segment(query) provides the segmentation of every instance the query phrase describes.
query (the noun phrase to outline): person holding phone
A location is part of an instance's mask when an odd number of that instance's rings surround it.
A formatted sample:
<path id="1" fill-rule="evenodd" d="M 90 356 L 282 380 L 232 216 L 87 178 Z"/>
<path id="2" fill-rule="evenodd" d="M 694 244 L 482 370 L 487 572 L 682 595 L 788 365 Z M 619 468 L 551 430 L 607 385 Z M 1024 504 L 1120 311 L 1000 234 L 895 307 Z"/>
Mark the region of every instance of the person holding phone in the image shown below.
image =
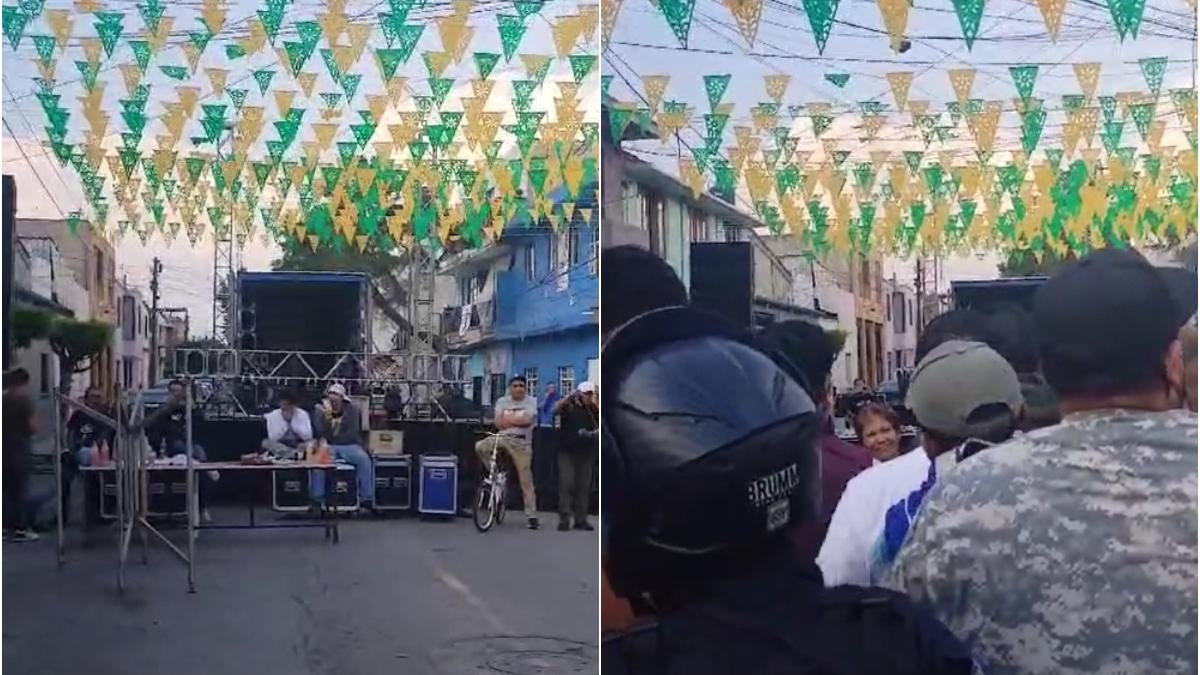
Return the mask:
<path id="1" fill-rule="evenodd" d="M 586 381 L 579 384 L 577 390 L 554 405 L 554 412 L 560 419 L 558 451 L 559 483 L 559 532 L 572 529 L 572 515 L 574 529 L 590 531 L 595 529 L 588 521 L 589 497 L 598 448 L 598 404 L 595 384 Z"/>

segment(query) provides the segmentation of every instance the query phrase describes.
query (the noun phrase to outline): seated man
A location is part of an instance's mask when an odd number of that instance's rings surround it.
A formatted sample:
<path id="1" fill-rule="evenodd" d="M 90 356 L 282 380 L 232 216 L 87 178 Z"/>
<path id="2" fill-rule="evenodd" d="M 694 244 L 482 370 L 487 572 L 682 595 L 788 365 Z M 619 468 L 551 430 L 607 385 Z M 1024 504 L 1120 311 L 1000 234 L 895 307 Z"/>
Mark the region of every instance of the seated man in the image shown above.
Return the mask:
<path id="1" fill-rule="evenodd" d="M 509 381 L 509 394 L 498 399 L 495 404 L 494 423 L 498 430 L 498 436 L 483 439 L 476 443 L 475 448 L 486 468 L 492 452 L 505 452 L 509 454 L 517 471 L 523 495 L 524 507 L 529 529 L 539 528 L 536 507 L 536 496 L 532 471 L 532 444 L 533 428 L 538 418 L 538 407 L 535 399 L 527 394 L 527 380 L 518 374 Z"/>
<path id="2" fill-rule="evenodd" d="M 371 458 L 362 445 L 363 432 L 361 410 L 347 399 L 345 388 L 340 383 L 328 386 L 326 401 L 318 405 L 315 411 L 315 436 L 328 443 L 333 460 L 340 459 L 354 466 L 360 502 L 363 510 L 372 510 L 374 494 L 374 472 Z M 325 476 L 322 471 L 314 471 L 312 477 L 312 497 L 319 501 L 323 500 Z"/>
<path id="3" fill-rule="evenodd" d="M 296 396 L 286 391 L 280 395 L 280 407 L 264 416 L 267 429 L 267 437 L 262 444 L 262 449 L 278 457 L 303 459 L 313 439 L 313 433 L 311 421 L 307 412 L 296 405 Z"/>
<path id="4" fill-rule="evenodd" d="M 112 448 L 115 436 L 114 429 L 96 418 L 87 410 L 77 409 L 71 415 L 66 424 L 68 450 L 62 454 L 62 496 L 64 525 L 70 521 L 71 488 L 80 467 L 90 466 L 98 457 L 102 445 Z M 89 387 L 85 394 L 84 403 L 91 409 L 101 413 L 111 415 L 100 389 L 96 387 Z"/>

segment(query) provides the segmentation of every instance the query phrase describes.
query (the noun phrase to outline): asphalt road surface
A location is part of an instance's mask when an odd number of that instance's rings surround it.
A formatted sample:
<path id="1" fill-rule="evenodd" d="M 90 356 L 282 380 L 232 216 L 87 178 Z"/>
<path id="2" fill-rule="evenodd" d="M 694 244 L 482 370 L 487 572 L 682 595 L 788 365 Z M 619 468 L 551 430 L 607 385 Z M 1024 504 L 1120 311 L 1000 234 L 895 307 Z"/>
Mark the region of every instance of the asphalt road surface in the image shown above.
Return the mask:
<path id="1" fill-rule="evenodd" d="M 468 519 L 426 522 L 413 518 L 343 522 L 341 544 L 329 545 L 319 529 L 235 531 L 204 531 L 197 543 L 197 594 L 187 594 L 185 568 L 164 549 L 151 547 L 148 567 L 133 553 L 124 597 L 116 594 L 116 548 L 112 533 L 71 538 L 66 567 L 55 566 L 52 534 L 33 544 L 3 544 L 3 669 L 6 675 L 431 675 L 458 674 L 569 675 L 598 672 L 598 539 L 595 532 L 556 532 L 554 515 L 542 514 L 543 530 L 528 531 L 519 512 L 486 534 L 478 534 Z M 219 519 L 245 517 L 232 509 L 215 514 Z"/>

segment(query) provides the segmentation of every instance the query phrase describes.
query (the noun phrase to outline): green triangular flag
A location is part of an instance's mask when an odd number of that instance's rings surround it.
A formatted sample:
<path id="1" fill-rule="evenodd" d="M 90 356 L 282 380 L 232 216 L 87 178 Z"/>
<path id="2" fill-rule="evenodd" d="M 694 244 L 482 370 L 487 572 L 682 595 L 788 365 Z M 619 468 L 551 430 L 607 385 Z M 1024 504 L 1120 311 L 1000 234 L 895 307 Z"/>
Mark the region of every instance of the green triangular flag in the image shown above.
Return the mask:
<path id="1" fill-rule="evenodd" d="M 1107 152 L 1111 154 L 1116 152 L 1121 143 L 1124 126 L 1124 121 L 1111 121 L 1103 123 L 1101 131 L 1099 135 Z"/>
<path id="2" fill-rule="evenodd" d="M 1153 121 L 1155 110 L 1155 104 L 1152 102 L 1134 104 L 1127 107 L 1143 142 L 1149 132 L 1150 126 Z"/>
<path id="3" fill-rule="evenodd" d="M 115 12 L 96 12 L 95 16 L 97 20 L 94 26 L 107 58 L 111 58 L 117 43 L 123 32 L 122 22 L 124 17 L 123 13 Z"/>
<path id="4" fill-rule="evenodd" d="M 411 57 L 423 33 L 424 28 L 424 24 L 406 24 L 397 28 L 397 48 L 403 62 L 406 64 Z"/>
<path id="5" fill-rule="evenodd" d="M 612 75 L 602 75 L 601 78 L 602 96 L 608 96 L 609 92 L 614 76 Z"/>
<path id="6" fill-rule="evenodd" d="M 80 73 L 85 88 L 88 92 L 92 91 L 95 86 L 99 68 L 98 64 L 90 64 L 84 61 L 76 61 L 75 64 Z M 183 75 L 186 77 L 186 70 Z"/>
<path id="7" fill-rule="evenodd" d="M 544 0 L 514 0 L 513 4 L 521 19 L 525 19 L 541 10 L 544 4 Z"/>
<path id="8" fill-rule="evenodd" d="M 436 104 L 439 108 L 444 103 L 446 98 L 453 87 L 455 80 L 450 78 L 429 78 L 429 84 L 430 90 Z"/>
<path id="9" fill-rule="evenodd" d="M 903 154 L 904 160 L 911 173 L 917 173 L 924 154 L 919 151 L 905 151 Z"/>
<path id="10" fill-rule="evenodd" d="M 478 72 L 480 80 L 488 78 L 493 71 L 500 58 L 500 54 L 487 52 L 475 52 L 473 56 Z"/>
<path id="11" fill-rule="evenodd" d="M 952 0 L 968 50 L 971 49 L 979 31 L 981 21 L 984 11 L 984 0 Z"/>
<path id="12" fill-rule="evenodd" d="M 844 88 L 850 78 L 850 74 L 846 73 L 826 73 L 823 78 L 840 88 Z"/>
<path id="13" fill-rule="evenodd" d="M 705 89 L 710 106 L 710 110 L 716 110 L 718 107 L 726 91 L 731 78 L 731 74 L 721 74 L 719 75 L 707 75 L 703 76 Z"/>
<path id="14" fill-rule="evenodd" d="M 506 62 L 511 61 L 527 28 L 520 17 L 506 14 L 497 14 L 497 23 Z"/>
<path id="15" fill-rule="evenodd" d="M 152 33 L 157 32 L 160 21 L 165 12 L 165 7 L 156 0 L 151 0 L 151 2 L 137 5 L 137 8 L 145 24 L 148 31 Z"/>
<path id="16" fill-rule="evenodd" d="M 1145 57 L 1138 61 L 1140 68 L 1147 83 L 1149 89 L 1156 97 L 1160 94 L 1167 63 L 1167 57 Z"/>
<path id="17" fill-rule="evenodd" d="M 343 95 L 343 94 L 336 92 L 321 92 L 319 95 L 326 107 L 331 109 L 336 108 L 339 104 Z"/>
<path id="18" fill-rule="evenodd" d="M 134 55 L 135 60 L 141 71 L 144 73 L 148 67 L 151 54 L 151 49 L 149 43 L 144 40 L 130 40 L 128 43 Z"/>
<path id="19" fill-rule="evenodd" d="M 275 71 L 267 69 L 262 69 L 253 71 L 253 77 L 258 85 L 261 94 L 265 96 L 266 92 L 269 88 Z"/>
<path id="20" fill-rule="evenodd" d="M 610 129 L 611 135 L 615 142 L 619 142 L 623 137 L 624 131 L 632 119 L 633 113 L 632 109 L 622 106 L 611 106 L 607 109 L 610 125 Z"/>
<path id="21" fill-rule="evenodd" d="M 1106 0 L 1113 22 L 1122 41 L 1128 36 L 1136 39 L 1145 8 L 1145 0 Z"/>
<path id="22" fill-rule="evenodd" d="M 297 33 L 302 45 L 314 50 L 321 37 L 321 28 L 317 21 L 310 20 L 308 21 L 298 21 L 295 25 Z"/>
<path id="23" fill-rule="evenodd" d="M 246 56 L 246 51 L 241 45 L 230 43 L 225 46 L 226 59 L 235 60 Z"/>
<path id="24" fill-rule="evenodd" d="M 596 62 L 596 56 L 589 54 L 571 54 L 569 59 L 573 75 L 574 83 L 579 84 L 584 80 L 593 68 Z"/>
<path id="25" fill-rule="evenodd" d="M 5 37 L 7 37 L 14 50 L 18 48 L 22 37 L 30 19 L 29 15 L 23 11 L 18 6 L 12 5 L 4 5 L 2 12 L 2 27 Z"/>
<path id="26" fill-rule="evenodd" d="M 203 53 L 214 34 L 206 30 L 202 31 L 189 31 L 188 35 L 190 43 L 195 46 L 200 53 Z"/>
<path id="27" fill-rule="evenodd" d="M 1101 110 L 1104 121 L 1109 122 L 1113 121 L 1115 116 L 1117 103 L 1115 97 L 1109 96 L 1099 96 L 1097 100 L 1100 105 Z"/>
<path id="28" fill-rule="evenodd" d="M 818 52 L 822 54 L 831 31 L 839 4 L 839 0 L 803 0 L 804 10 L 809 19 L 811 28 L 818 47 Z"/>
<path id="29" fill-rule="evenodd" d="M 1032 153 L 1036 147 L 1041 135 L 1044 125 L 1046 117 L 1046 113 L 1044 109 L 1038 108 L 1021 114 L 1022 126 L 1022 147 L 1027 154 Z"/>
<path id="30" fill-rule="evenodd" d="M 394 76 L 397 69 L 400 64 L 405 62 L 406 58 L 402 50 L 396 49 L 376 49 L 375 51 L 382 74 L 385 80 L 391 80 Z"/>
<path id="31" fill-rule="evenodd" d="M 56 42 L 54 36 L 38 35 L 33 35 L 32 37 L 41 64 L 48 67 L 54 59 L 53 53 L 56 46 Z"/>
<path id="32" fill-rule="evenodd" d="M 307 61 L 314 52 L 314 48 L 304 44 L 290 41 L 284 41 L 284 47 L 289 63 L 292 72 L 298 73 L 302 71 Z"/>
<path id="33" fill-rule="evenodd" d="M 659 0 L 658 7 L 676 37 L 683 47 L 687 47 L 695 6 L 695 0 Z"/>
<path id="34" fill-rule="evenodd" d="M 248 94 L 248 90 L 244 89 L 228 89 L 227 92 L 237 111 L 241 110 Z"/>
<path id="35" fill-rule="evenodd" d="M 276 5 L 263 10 L 257 10 L 257 15 L 262 25 L 270 43 L 274 44 L 284 17 L 284 7 L 281 5 Z"/>
<path id="36" fill-rule="evenodd" d="M 360 74 L 345 74 L 341 77 L 340 83 L 347 98 L 348 104 L 354 97 L 362 77 Z"/>
<path id="37" fill-rule="evenodd" d="M 67 223 L 69 229 L 72 234 L 77 234 L 77 231 L 82 218 L 82 212 L 78 211 L 73 211 L 68 214 Z"/>
<path id="38" fill-rule="evenodd" d="M 1038 65 L 1023 65 L 1021 66 L 1013 66 L 1009 68 L 1016 89 L 1018 93 L 1023 100 L 1027 100 L 1031 97 L 1037 76 L 1038 72 Z"/>

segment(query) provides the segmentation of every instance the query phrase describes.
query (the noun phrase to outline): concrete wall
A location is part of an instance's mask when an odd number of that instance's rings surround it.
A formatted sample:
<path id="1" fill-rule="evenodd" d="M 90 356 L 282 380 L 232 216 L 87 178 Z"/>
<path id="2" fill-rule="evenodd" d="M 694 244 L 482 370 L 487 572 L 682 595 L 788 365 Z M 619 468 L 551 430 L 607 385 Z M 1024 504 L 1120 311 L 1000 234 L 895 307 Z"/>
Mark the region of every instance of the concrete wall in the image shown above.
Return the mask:
<path id="1" fill-rule="evenodd" d="M 547 384 L 554 383 L 559 392 L 563 391 L 559 381 L 559 368 L 568 367 L 573 369 L 575 386 L 588 378 L 588 360 L 598 358 L 599 336 L 594 327 L 582 327 L 572 330 L 511 342 L 512 352 L 512 373 L 517 374 L 526 374 L 529 368 L 536 369 L 538 381 L 535 394 L 540 401 L 544 398 Z"/>
<path id="2" fill-rule="evenodd" d="M 539 334 L 596 325 L 599 295 L 598 266 L 591 263 L 592 244 L 599 232 L 597 226 L 578 229 L 577 244 L 577 262 L 554 264 L 553 258 L 567 250 L 565 237 L 570 236 L 567 230 L 555 234 L 531 229 L 527 235 L 506 234 L 506 243 L 513 251 L 511 267 L 489 275 L 489 283 L 495 279 L 496 335 L 498 339 L 521 339 Z M 535 259 L 535 274 L 531 280 L 527 273 L 526 263 L 529 255 Z"/>

